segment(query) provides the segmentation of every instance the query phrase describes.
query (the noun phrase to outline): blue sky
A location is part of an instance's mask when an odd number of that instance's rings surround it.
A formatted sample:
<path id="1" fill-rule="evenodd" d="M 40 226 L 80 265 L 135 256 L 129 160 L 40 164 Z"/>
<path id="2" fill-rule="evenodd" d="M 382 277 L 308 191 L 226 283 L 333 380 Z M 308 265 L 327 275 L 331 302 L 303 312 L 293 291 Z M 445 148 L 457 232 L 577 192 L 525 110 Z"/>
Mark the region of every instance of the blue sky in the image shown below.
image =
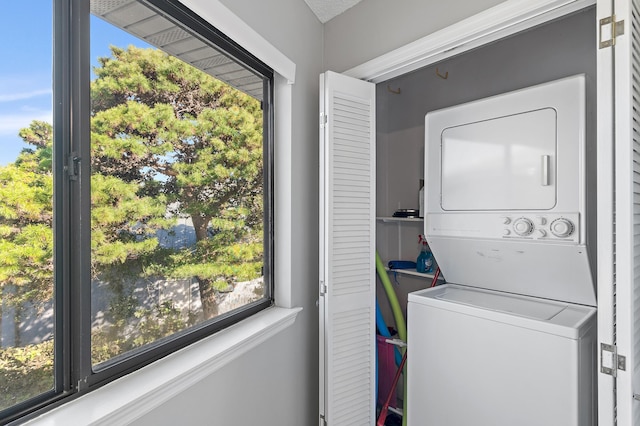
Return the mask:
<path id="1" fill-rule="evenodd" d="M 1 58 L 9 58 L 0 62 L 0 165 L 5 165 L 15 160 L 19 152 L 26 146 L 18 136 L 18 131 L 22 128 L 27 127 L 32 120 L 41 120 L 52 123 L 52 2 L 48 0 L 21 0 L 3 2 L 3 11 L 0 15 L 0 38 L 5 41 L 0 47 Z M 109 45 L 125 47 L 131 44 L 142 47 L 149 45 L 99 19 L 91 17 L 91 52 L 92 64 L 97 64 L 96 59 L 100 56 L 109 56 Z"/>

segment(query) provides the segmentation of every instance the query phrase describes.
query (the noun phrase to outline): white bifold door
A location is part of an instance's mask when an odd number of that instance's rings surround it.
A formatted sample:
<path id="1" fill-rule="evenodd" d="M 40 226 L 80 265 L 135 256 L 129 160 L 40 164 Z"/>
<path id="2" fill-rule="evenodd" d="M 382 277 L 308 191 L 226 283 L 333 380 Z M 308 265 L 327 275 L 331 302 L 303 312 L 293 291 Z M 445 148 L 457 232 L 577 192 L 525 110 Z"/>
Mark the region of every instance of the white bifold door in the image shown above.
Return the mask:
<path id="1" fill-rule="evenodd" d="M 349 425 L 373 425 L 375 421 L 375 172 L 375 85 L 331 72 L 325 72 L 320 78 L 320 259 L 320 423 L 332 426 Z"/>
<path id="2" fill-rule="evenodd" d="M 599 382 L 599 425 L 640 425 L 640 327 L 640 0 L 597 0 L 598 34 L 598 224 L 598 298 Z"/>

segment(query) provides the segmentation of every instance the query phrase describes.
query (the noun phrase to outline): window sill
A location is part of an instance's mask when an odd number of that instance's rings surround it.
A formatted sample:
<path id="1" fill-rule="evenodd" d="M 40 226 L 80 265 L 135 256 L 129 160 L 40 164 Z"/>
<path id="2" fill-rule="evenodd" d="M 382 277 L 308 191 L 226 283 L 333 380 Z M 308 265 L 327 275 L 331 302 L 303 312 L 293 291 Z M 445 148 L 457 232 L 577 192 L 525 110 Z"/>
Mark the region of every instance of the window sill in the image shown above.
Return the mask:
<path id="1" fill-rule="evenodd" d="M 81 418 L 86 425 L 103 425 L 126 424 L 157 407 L 232 361 L 293 324 L 302 307 L 289 309 L 274 307 L 260 312 L 251 317 L 134 372 L 25 423 L 29 425 L 69 425 Z"/>

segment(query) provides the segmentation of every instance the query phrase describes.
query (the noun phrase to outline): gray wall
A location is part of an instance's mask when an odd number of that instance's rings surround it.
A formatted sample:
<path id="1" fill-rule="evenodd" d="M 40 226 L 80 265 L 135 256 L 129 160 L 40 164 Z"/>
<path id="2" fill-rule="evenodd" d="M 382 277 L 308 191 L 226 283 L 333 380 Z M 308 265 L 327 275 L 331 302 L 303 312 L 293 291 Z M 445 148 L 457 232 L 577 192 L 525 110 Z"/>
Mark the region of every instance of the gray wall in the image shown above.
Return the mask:
<path id="1" fill-rule="evenodd" d="M 595 10 L 591 8 L 584 11 L 452 58 L 377 85 L 377 216 L 390 216 L 398 208 L 417 208 L 419 184 L 424 168 L 424 117 L 427 112 L 581 73 L 587 74 L 587 152 L 588 188 L 595 188 L 596 58 Z M 423 232 L 419 224 L 383 224 L 378 222 L 378 249 L 383 260 L 398 259 L 399 253 L 407 260 L 415 260 L 418 254 L 417 234 Z M 406 293 L 425 287 L 425 283 L 418 279 L 398 278 L 398 290 L 401 305 L 406 306 Z M 590 234 L 593 249 L 589 252 L 595 256 L 595 190 L 587 192 Z M 391 320 L 390 312 L 382 297 L 381 306 L 386 319 Z M 443 79 L 436 74 L 436 70 L 444 76 L 448 71 L 448 79 Z M 401 90 L 400 94 L 393 94 L 390 90 Z M 399 248 L 399 233 L 402 237 Z"/>
<path id="2" fill-rule="evenodd" d="M 341 72 L 356 66 L 471 16 L 500 3 L 505 0 L 403 0 L 399 1 L 379 0 L 363 0 L 355 6 L 325 24 L 325 46 L 324 51 L 325 69 Z"/>
<path id="3" fill-rule="evenodd" d="M 265 2 L 250 0 L 221 0 L 225 5 L 297 65 L 296 81 L 293 87 L 293 230 L 295 238 L 292 249 L 293 305 L 304 307 L 294 325 L 251 352 L 234 361 L 187 391 L 137 421 L 136 425 L 230 425 L 247 426 L 256 425 L 293 426 L 318 424 L 318 311 L 316 306 L 318 267 L 318 110 L 318 77 L 322 70 L 323 27 L 302 0 L 272 0 Z"/>

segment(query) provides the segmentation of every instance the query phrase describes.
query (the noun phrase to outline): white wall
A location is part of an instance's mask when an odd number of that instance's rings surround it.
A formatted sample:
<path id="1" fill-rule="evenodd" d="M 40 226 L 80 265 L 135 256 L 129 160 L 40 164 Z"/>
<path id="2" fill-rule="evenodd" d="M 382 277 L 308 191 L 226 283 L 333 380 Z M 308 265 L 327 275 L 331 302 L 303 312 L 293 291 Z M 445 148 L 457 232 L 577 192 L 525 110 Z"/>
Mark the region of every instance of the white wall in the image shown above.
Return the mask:
<path id="1" fill-rule="evenodd" d="M 344 71 L 418 39 L 498 4 L 505 0 L 404 0 L 400 1 L 378 0 L 365 0 L 325 24 L 324 48 L 325 68 L 338 72 Z"/>
<path id="2" fill-rule="evenodd" d="M 139 426 L 157 426 L 168 425 L 189 426 L 193 425 L 212 426 L 248 426 L 261 425 L 284 426 L 312 425 L 317 424 L 317 393 L 316 388 L 311 389 L 306 364 L 311 346 L 300 340 L 302 318 L 298 318 L 295 325 L 274 337 L 268 344 L 264 344 L 239 358 L 216 373 L 204 379 L 153 411 L 146 414 L 133 424 Z"/>
<path id="3" fill-rule="evenodd" d="M 323 27 L 302 0 L 271 0 L 267 2 L 251 0 L 222 0 L 223 4 L 296 64 L 296 78 L 292 93 L 293 102 L 292 155 L 293 239 L 291 269 L 292 284 L 291 305 L 304 307 L 294 324 L 273 339 L 239 358 L 167 403 L 140 418 L 135 424 L 139 426 L 169 424 L 192 425 L 289 425 L 293 426 L 318 424 L 318 311 L 316 306 L 318 267 L 318 76 L 322 71 L 322 59 Z"/>

